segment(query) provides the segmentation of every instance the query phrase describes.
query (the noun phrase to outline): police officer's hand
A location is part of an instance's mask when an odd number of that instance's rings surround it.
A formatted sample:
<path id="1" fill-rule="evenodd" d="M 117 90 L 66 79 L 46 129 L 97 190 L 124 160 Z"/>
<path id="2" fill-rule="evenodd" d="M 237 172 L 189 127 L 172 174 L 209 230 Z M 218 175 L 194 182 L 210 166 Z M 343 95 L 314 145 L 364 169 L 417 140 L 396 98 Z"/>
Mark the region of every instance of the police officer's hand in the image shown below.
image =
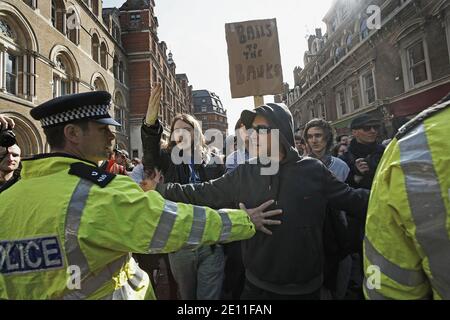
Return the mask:
<path id="1" fill-rule="evenodd" d="M 361 158 L 355 161 L 355 165 L 358 171 L 363 175 L 369 172 L 370 170 L 369 166 L 365 159 Z"/>
<path id="2" fill-rule="evenodd" d="M 153 89 L 148 102 L 148 107 L 145 120 L 145 124 L 150 125 L 154 125 L 158 117 L 160 105 L 162 88 L 160 84 L 157 84 Z"/>
<path id="3" fill-rule="evenodd" d="M 239 204 L 241 210 L 246 211 L 250 218 L 250 219 L 255 226 L 257 230 L 272 236 L 272 232 L 265 227 L 267 225 L 280 225 L 282 221 L 276 220 L 265 219 L 272 216 L 278 215 L 282 213 L 282 209 L 273 210 L 265 212 L 264 210 L 274 203 L 274 200 L 270 200 L 256 208 L 252 209 L 247 209 L 243 203 Z"/>
<path id="4" fill-rule="evenodd" d="M 0 114 L 0 129 L 3 130 L 10 130 L 14 128 L 15 126 L 14 120 L 11 118 L 10 118 L 7 116 Z"/>

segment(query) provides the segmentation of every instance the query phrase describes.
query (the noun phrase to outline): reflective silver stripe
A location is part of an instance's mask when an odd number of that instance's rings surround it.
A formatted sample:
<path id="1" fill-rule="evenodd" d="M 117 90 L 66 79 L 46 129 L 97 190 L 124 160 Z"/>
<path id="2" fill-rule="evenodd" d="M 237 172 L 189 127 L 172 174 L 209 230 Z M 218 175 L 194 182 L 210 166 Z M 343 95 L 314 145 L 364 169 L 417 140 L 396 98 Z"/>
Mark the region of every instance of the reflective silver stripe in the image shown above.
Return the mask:
<path id="1" fill-rule="evenodd" d="M 127 255 L 120 258 L 106 266 L 98 273 L 95 275 L 91 273 L 91 274 L 82 281 L 80 287 L 82 288 L 78 290 L 73 290 L 66 294 L 63 298 L 65 300 L 72 300 L 85 299 L 110 281 L 112 281 L 113 276 L 118 273 L 123 266 L 128 262 L 129 256 Z"/>
<path id="2" fill-rule="evenodd" d="M 85 278 L 89 273 L 89 266 L 87 260 L 81 250 L 78 241 L 78 232 L 80 225 L 81 219 L 89 194 L 91 188 L 94 184 L 86 180 L 81 179 L 73 192 L 67 211 L 65 225 L 65 249 L 68 261 L 68 265 L 75 265 L 79 267 L 81 271 L 81 279 Z"/>
<path id="3" fill-rule="evenodd" d="M 224 210 L 220 210 L 218 211 L 221 217 L 222 221 L 222 227 L 221 234 L 219 242 L 223 242 L 227 240 L 231 233 L 232 223 L 229 217 L 227 212 Z"/>
<path id="4" fill-rule="evenodd" d="M 130 260 L 130 272 L 134 273 L 132 278 L 129 278 L 127 282 L 123 285 L 114 291 L 112 295 L 107 297 L 113 300 L 131 300 L 136 299 L 139 297 L 136 295 L 137 291 L 141 289 L 143 285 L 150 285 L 149 276 L 141 269 L 139 267 L 134 261 L 132 263 Z"/>
<path id="5" fill-rule="evenodd" d="M 368 279 L 364 278 L 364 290 L 370 300 L 391 300 L 393 299 L 388 298 L 376 291 L 376 289 L 369 289 L 367 286 L 367 280 Z"/>
<path id="6" fill-rule="evenodd" d="M 391 279 L 403 285 L 412 287 L 417 286 L 423 283 L 426 279 L 426 276 L 421 269 L 421 271 L 410 270 L 402 268 L 395 264 L 391 262 L 384 257 L 377 251 L 366 237 L 365 240 L 365 246 L 364 250 L 367 258 L 371 264 L 379 267 L 381 272 L 387 276 Z"/>
<path id="7" fill-rule="evenodd" d="M 206 210 L 204 207 L 194 206 L 194 212 L 193 221 L 189 237 L 187 242 L 187 246 L 184 248 L 191 248 L 191 249 L 195 248 L 199 246 L 203 237 L 203 234 L 205 229 L 206 219 Z"/>
<path id="8" fill-rule="evenodd" d="M 413 130 L 403 138 L 399 142 L 401 164 L 405 177 L 405 184 L 412 216 L 416 226 L 416 238 L 429 261 L 430 269 L 432 278 L 431 281 L 433 287 L 443 299 L 450 299 L 450 240 L 446 227 L 447 211 L 441 195 L 441 189 L 439 184 L 439 180 L 434 168 L 430 150 L 429 149 L 424 125 L 422 124 Z M 441 150 L 445 153 L 449 150 Z"/>
<path id="9" fill-rule="evenodd" d="M 166 200 L 163 211 L 160 217 L 158 225 L 155 231 L 149 247 L 149 253 L 158 253 L 163 250 L 167 243 L 176 220 L 177 214 L 177 203 Z"/>

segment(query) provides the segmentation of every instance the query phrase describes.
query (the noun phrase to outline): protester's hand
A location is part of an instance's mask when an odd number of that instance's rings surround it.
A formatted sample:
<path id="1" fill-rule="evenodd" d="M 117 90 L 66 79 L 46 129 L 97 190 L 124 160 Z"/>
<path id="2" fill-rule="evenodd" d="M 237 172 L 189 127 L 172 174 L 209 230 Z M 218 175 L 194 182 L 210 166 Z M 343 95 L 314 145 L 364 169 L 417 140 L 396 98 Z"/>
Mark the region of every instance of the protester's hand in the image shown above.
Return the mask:
<path id="1" fill-rule="evenodd" d="M 14 120 L 11 118 L 7 116 L 0 114 L 0 129 L 2 130 L 6 130 L 6 129 L 10 130 L 14 128 L 15 126 Z"/>
<path id="2" fill-rule="evenodd" d="M 163 183 L 163 177 L 160 171 L 156 169 L 155 169 L 149 174 L 145 173 L 145 178 L 141 181 L 140 186 L 145 192 L 155 190 L 158 183 Z"/>
<path id="3" fill-rule="evenodd" d="M 161 96 L 162 88 L 160 84 L 157 84 L 153 89 L 148 102 L 148 107 L 145 120 L 145 123 L 149 125 L 153 125 L 156 121 L 158 117 L 160 105 Z"/>
<path id="4" fill-rule="evenodd" d="M 247 209 L 243 203 L 239 204 L 241 210 L 246 211 L 250 218 L 250 219 L 255 226 L 257 230 L 272 236 L 272 232 L 265 227 L 267 225 L 280 225 L 282 221 L 265 219 L 272 216 L 278 215 L 282 213 L 282 209 L 273 210 L 265 212 L 264 210 L 274 203 L 274 199 L 266 202 L 258 207 L 253 209 Z"/>
<path id="5" fill-rule="evenodd" d="M 365 174 L 370 171 L 370 169 L 368 163 L 364 160 L 366 159 L 360 158 L 355 161 L 355 165 L 357 169 L 360 173 L 364 175 Z"/>

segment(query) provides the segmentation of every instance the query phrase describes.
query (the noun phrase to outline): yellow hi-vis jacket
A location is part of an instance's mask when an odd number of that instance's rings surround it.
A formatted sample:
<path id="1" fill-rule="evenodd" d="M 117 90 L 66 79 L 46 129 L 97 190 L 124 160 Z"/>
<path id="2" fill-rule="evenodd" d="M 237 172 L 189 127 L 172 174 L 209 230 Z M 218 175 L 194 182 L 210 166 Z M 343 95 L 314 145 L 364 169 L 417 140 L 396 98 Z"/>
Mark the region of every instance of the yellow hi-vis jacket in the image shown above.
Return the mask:
<path id="1" fill-rule="evenodd" d="M 0 193 L 0 299 L 155 299 L 154 293 L 147 274 L 140 269 L 131 257 L 130 253 L 162 253 L 171 252 L 187 247 L 195 248 L 203 245 L 247 239 L 254 235 L 255 229 L 247 214 L 240 210 L 218 210 L 167 201 L 156 192 L 143 192 L 129 177 L 112 175 L 101 171 L 91 163 L 60 154 L 38 156 L 30 160 L 23 161 L 22 179 Z"/>
<path id="2" fill-rule="evenodd" d="M 364 266 L 365 272 L 364 291 L 367 299 L 450 299 L 450 205 L 449 201 L 450 183 L 450 101 L 428 109 L 402 128 L 397 136 L 389 145 L 378 168 L 371 193 L 366 225 L 366 238 L 364 244 Z"/>

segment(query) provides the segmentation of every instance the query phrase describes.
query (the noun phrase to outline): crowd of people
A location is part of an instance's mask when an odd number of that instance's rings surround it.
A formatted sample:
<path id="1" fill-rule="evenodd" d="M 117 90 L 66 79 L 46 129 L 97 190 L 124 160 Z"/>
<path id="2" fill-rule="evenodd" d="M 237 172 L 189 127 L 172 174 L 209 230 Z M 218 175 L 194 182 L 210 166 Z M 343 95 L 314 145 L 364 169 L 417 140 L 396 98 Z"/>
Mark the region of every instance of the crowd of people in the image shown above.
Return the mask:
<path id="1" fill-rule="evenodd" d="M 397 145 L 397 137 L 384 144 L 380 142 L 381 121 L 368 115 L 357 116 L 350 124 L 351 135 L 334 136 L 333 128 L 324 119 L 313 119 L 306 124 L 303 130 L 295 130 L 291 112 L 282 104 L 268 103 L 253 110 L 244 110 L 235 127 L 235 134 L 227 143 L 222 152 L 208 145 L 199 123 L 192 115 L 178 114 L 170 124 L 169 141 L 162 140 L 163 127 L 158 118 L 162 89 L 156 85 L 151 95 L 141 129 L 141 137 L 144 154 L 142 159 L 131 159 L 126 150 L 108 147 L 114 138 L 107 125 L 118 125 L 105 113 L 102 117 L 86 115 L 85 123 L 75 119 L 68 119 L 56 125 L 48 126 L 49 118 L 65 110 L 56 109 L 62 105 L 69 110 L 95 102 L 108 105 L 109 95 L 76 95 L 49 102 L 35 109 L 31 115 L 42 122 L 52 151 L 50 155 L 39 156 L 26 161 L 24 178 L 20 183 L 20 148 L 16 145 L 0 149 L 0 196 L 3 203 L 0 218 L 7 208 L 14 210 L 14 203 L 2 200 L 17 197 L 32 183 L 44 183 L 31 179 L 42 174 L 43 160 L 54 161 L 53 167 L 70 168 L 72 190 L 55 197 L 84 203 L 90 210 L 76 226 L 75 236 L 65 231 L 65 248 L 52 249 L 62 259 L 80 259 L 86 262 L 84 284 L 98 281 L 91 273 L 111 264 L 126 253 L 133 253 L 115 270 L 128 280 L 112 289 L 96 287 L 87 292 L 80 290 L 67 293 L 61 284 L 51 292 L 39 287 L 29 296 L 23 288 L 0 291 L 0 298 L 52 298 L 63 294 L 69 297 L 154 298 L 152 287 L 158 286 L 157 282 L 161 261 L 168 267 L 169 298 L 188 300 L 247 299 L 333 299 L 396 298 L 396 292 L 368 289 L 364 278 L 374 252 L 382 252 L 381 247 L 373 249 L 375 235 L 371 235 L 371 251 L 367 252 L 366 225 L 370 192 L 378 175 L 386 174 L 379 167 L 387 146 Z M 18 271 L 2 266 L 0 286 L 14 273 L 8 288 L 20 287 L 19 277 L 33 269 L 31 264 Z M 258 157 L 263 153 L 279 169 L 273 174 L 263 174 L 267 164 Z M 447 298 L 449 281 L 447 275 L 442 277 L 438 297 Z M 13 128 L 15 123 L 11 119 L 0 115 L 1 126 Z M 83 199 L 75 199 L 87 187 L 79 186 L 86 180 L 93 181 Z M 54 212 L 71 214 L 70 203 L 68 209 L 55 206 Z M 16 219 L 9 218 L 10 228 L 21 228 Z M 88 199 L 104 196 L 103 204 L 95 204 Z M 37 203 L 31 211 L 35 216 L 42 214 Z M 7 238 L 1 230 L 0 239 L 15 239 L 14 230 Z M 42 233 L 43 227 L 37 231 L 27 230 L 29 236 Z M 95 143 L 101 144 L 102 151 L 93 152 Z M 41 279 L 33 278 L 30 286 L 37 285 Z M 40 266 L 40 270 L 54 270 L 52 266 Z M 422 290 L 422 298 L 435 292 Z M 448 110 L 444 99 L 439 110 Z M 78 166 L 74 159 L 80 159 L 85 162 Z M 103 218 L 109 209 L 112 218 Z M 27 214 L 21 207 L 18 216 Z M 96 139 L 92 139 L 94 130 L 98 130 Z M 103 173 L 101 180 L 92 179 Z M 55 135 L 65 137 L 60 142 Z M 66 224 L 77 218 L 69 217 Z M 408 269 L 419 269 L 417 264 Z"/>

